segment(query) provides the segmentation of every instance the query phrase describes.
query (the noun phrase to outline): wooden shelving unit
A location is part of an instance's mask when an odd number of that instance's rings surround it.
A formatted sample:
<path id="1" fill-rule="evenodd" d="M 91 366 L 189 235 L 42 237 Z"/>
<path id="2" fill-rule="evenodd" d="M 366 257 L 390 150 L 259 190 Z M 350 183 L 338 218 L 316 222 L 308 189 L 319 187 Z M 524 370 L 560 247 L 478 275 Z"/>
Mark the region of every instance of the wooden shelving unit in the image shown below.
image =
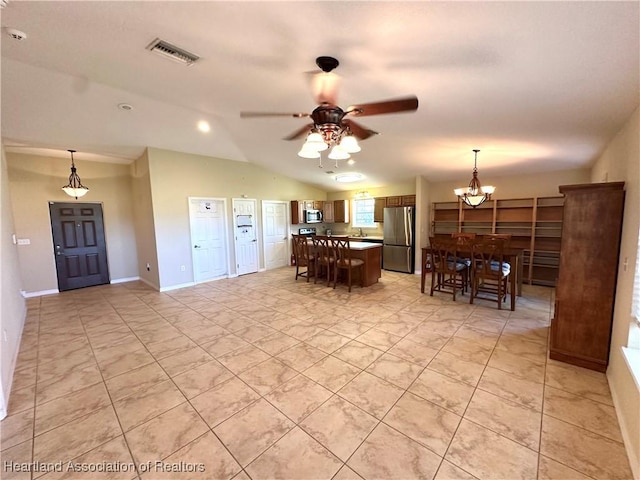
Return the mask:
<path id="1" fill-rule="evenodd" d="M 454 232 L 474 232 L 480 235 L 494 233 L 508 233 L 512 235 L 511 246 L 524 249 L 524 265 L 523 278 L 526 283 L 553 286 L 558 278 L 564 197 L 534 197 L 531 198 L 491 200 L 474 209 L 467 206 L 461 202 L 437 202 L 432 205 L 431 236 L 449 236 Z"/>

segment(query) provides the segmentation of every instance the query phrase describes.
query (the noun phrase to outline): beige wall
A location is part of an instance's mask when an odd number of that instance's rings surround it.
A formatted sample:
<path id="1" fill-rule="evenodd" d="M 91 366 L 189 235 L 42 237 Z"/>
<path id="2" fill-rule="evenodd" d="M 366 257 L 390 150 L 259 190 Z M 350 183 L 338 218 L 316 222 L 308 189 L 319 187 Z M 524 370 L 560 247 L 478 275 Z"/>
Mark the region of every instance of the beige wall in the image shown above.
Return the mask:
<path id="1" fill-rule="evenodd" d="M 496 199 L 504 199 L 552 196 L 559 196 L 558 185 L 590 183 L 590 174 L 589 169 L 576 169 L 551 172 L 540 174 L 534 174 L 494 177 L 485 177 L 479 170 L 479 177 L 483 185 L 491 185 L 496 187 L 496 192 L 492 197 Z M 471 171 L 468 176 L 461 177 L 459 181 L 451 182 L 430 182 L 431 202 L 439 202 L 456 201 L 456 197 L 453 192 L 454 188 L 466 187 L 471 179 Z"/>
<path id="2" fill-rule="evenodd" d="M 133 210 L 137 253 L 137 268 L 141 279 L 157 289 L 160 288 L 158 269 L 158 261 L 153 213 L 151 188 L 148 155 L 146 149 L 144 154 L 131 165 Z"/>
<path id="3" fill-rule="evenodd" d="M 2 266 L 0 276 L 0 319 L 1 329 L 4 333 L 0 341 L 2 345 L 0 356 L 1 375 L 0 382 L 0 419 L 6 415 L 6 409 L 11 389 L 12 379 L 26 313 L 25 301 L 20 292 L 22 288 L 17 246 L 13 244 L 12 235 L 15 231 L 9 191 L 8 173 L 4 149 L 0 144 L 1 156 L 0 179 L 0 265 Z"/>
<path id="4" fill-rule="evenodd" d="M 610 358 L 607 374 L 616 405 L 618 415 L 635 477 L 640 479 L 640 392 L 623 357 L 622 348 L 630 344 L 636 348 L 640 348 L 638 328 L 631 323 L 632 296 L 640 227 L 640 132 L 639 109 L 634 113 L 592 167 L 591 178 L 593 182 L 605 181 L 625 181 L 625 204 L 614 313 Z"/>
<path id="5" fill-rule="evenodd" d="M 70 170 L 70 159 L 8 153 L 7 159 L 10 188 L 16 232 L 19 238 L 27 238 L 32 243 L 18 248 L 23 288 L 26 292 L 38 292 L 57 289 L 57 282 L 49 210 L 49 201 L 62 202 L 77 202 L 62 191 L 61 187 L 67 183 Z M 90 188 L 89 193 L 79 201 L 90 203 L 102 203 L 110 278 L 114 280 L 138 276 L 138 271 L 129 166 L 76 160 L 76 166 L 83 183 Z"/>
<path id="6" fill-rule="evenodd" d="M 232 212 L 232 198 L 241 198 L 244 194 L 248 198 L 258 200 L 258 238 L 262 233 L 260 200 L 325 199 L 326 193 L 316 188 L 272 172 L 250 163 L 238 162 L 159 149 L 149 148 L 148 152 L 155 235 L 157 242 L 158 269 L 160 287 L 164 289 L 193 282 L 193 273 L 191 251 L 188 197 L 204 197 L 227 198 L 230 235 L 228 239 L 231 261 L 234 266 L 235 253 L 231 228 Z M 260 268 L 264 266 L 262 242 L 258 242 Z M 185 265 L 185 272 L 179 268 Z M 233 267 L 231 274 L 236 274 Z"/>

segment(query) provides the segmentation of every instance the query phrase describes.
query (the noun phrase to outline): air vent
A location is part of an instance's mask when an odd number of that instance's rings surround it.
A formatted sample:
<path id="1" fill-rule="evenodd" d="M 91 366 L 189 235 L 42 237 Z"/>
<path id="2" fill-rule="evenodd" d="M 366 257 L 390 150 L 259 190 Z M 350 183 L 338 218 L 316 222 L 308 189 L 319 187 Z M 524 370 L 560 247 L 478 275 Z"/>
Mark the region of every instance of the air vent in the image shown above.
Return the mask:
<path id="1" fill-rule="evenodd" d="M 146 47 L 146 48 L 151 51 L 166 58 L 189 66 L 195 63 L 200 57 L 198 56 L 158 38 L 157 38 Z"/>

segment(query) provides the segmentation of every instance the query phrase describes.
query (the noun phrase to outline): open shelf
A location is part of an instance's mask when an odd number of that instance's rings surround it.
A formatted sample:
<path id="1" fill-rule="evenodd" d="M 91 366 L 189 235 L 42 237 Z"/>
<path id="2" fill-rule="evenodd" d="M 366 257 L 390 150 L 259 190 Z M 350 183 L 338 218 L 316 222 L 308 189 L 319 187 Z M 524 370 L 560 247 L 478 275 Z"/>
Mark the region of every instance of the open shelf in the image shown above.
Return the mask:
<path id="1" fill-rule="evenodd" d="M 474 209 L 459 202 L 439 202 L 432 205 L 432 235 L 447 236 L 455 232 L 477 233 L 479 235 L 495 233 L 508 233 L 512 234 L 511 245 L 516 248 L 524 248 L 524 282 L 542 285 L 554 285 L 558 276 L 559 258 L 562 230 L 564 197 L 541 197 L 491 200 Z"/>

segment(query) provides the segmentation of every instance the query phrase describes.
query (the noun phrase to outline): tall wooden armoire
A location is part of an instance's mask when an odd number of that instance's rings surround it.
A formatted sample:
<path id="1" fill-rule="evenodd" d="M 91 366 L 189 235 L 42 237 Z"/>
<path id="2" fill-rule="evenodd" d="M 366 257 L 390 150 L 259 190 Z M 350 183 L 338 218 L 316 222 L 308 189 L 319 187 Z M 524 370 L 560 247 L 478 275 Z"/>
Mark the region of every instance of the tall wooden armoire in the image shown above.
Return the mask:
<path id="1" fill-rule="evenodd" d="M 551 325 L 550 358 L 598 371 L 605 371 L 608 363 L 620 246 L 624 199 L 624 182 L 559 186 L 559 192 L 565 195 L 559 273 L 557 286 L 554 317 Z"/>

